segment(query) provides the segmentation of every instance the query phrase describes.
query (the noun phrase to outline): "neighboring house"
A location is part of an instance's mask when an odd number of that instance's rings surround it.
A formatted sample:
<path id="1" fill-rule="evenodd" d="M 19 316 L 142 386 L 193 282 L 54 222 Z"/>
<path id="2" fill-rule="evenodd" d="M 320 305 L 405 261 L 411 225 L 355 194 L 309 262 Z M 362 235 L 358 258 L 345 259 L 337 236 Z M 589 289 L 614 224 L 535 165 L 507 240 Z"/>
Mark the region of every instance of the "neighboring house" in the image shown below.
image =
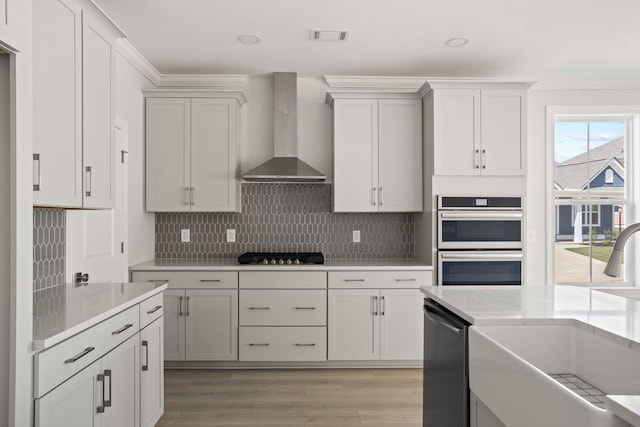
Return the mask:
<path id="1" fill-rule="evenodd" d="M 599 195 L 604 198 L 624 198 L 625 171 L 624 166 L 624 138 L 620 137 L 584 153 L 560 163 L 555 164 L 555 183 L 556 196 L 560 198 L 580 198 L 582 192 L 590 191 Z M 561 205 L 556 207 L 556 241 L 588 239 L 589 233 L 589 220 L 598 239 L 611 238 L 611 232 L 624 227 L 624 217 L 621 206 L 613 205 Z M 582 228 L 582 233 L 575 233 L 575 226 Z"/>

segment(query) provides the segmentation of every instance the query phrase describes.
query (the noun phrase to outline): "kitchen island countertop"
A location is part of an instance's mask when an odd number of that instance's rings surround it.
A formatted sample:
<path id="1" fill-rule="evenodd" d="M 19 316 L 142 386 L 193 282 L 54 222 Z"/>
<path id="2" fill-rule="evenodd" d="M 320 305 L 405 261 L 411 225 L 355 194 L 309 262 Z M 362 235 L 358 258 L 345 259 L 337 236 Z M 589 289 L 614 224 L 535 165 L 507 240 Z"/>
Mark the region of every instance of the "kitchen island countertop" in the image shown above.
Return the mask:
<path id="1" fill-rule="evenodd" d="M 640 301 L 609 294 L 590 288 L 574 286 L 528 286 L 426 286 L 421 288 L 423 293 L 474 325 L 526 325 L 575 324 L 582 328 L 590 329 L 593 333 L 605 335 L 624 342 L 631 348 L 640 351 Z"/>
<path id="2" fill-rule="evenodd" d="M 70 283 L 57 286 L 34 293 L 33 328 L 33 350 L 39 351 L 52 346 L 110 317 L 151 297 L 167 288 L 167 283 L 155 282 L 151 283 L 84 283 L 79 285 Z"/>

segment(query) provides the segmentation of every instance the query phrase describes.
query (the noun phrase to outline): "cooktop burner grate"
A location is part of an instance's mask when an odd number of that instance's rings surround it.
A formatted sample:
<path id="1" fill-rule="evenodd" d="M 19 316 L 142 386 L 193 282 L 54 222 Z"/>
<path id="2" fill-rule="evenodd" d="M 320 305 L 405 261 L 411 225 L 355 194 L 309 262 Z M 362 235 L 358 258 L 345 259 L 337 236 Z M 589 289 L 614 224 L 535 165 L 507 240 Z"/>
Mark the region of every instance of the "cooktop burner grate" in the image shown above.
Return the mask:
<path id="1" fill-rule="evenodd" d="M 238 257 L 238 262 L 241 264 L 252 264 L 275 265 L 289 265 L 312 264 L 324 264 L 324 257 L 322 253 L 318 252 L 246 252 Z"/>

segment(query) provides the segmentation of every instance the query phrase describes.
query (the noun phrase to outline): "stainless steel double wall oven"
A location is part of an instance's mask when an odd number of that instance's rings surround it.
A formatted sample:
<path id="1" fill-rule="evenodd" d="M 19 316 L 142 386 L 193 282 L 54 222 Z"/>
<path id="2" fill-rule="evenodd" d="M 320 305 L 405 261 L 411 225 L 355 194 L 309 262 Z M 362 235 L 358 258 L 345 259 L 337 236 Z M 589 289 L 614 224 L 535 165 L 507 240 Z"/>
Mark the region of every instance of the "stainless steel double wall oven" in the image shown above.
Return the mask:
<path id="1" fill-rule="evenodd" d="M 521 285 L 523 274 L 523 245 L 524 222 L 522 206 L 522 197 L 478 197 L 438 196 L 437 229 L 438 240 L 437 249 L 437 273 L 439 285 Z"/>

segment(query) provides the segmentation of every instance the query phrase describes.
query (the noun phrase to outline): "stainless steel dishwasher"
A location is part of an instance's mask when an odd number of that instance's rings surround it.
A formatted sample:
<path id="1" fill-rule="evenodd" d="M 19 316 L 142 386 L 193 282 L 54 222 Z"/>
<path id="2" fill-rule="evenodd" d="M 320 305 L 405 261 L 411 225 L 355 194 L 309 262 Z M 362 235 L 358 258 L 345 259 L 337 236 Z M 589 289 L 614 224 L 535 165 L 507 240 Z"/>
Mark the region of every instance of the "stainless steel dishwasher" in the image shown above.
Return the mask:
<path id="1" fill-rule="evenodd" d="M 468 353 L 467 348 L 469 323 L 464 320 L 430 298 L 426 298 L 424 306 L 424 360 L 423 383 L 423 427 L 469 427 L 469 421 Z"/>

